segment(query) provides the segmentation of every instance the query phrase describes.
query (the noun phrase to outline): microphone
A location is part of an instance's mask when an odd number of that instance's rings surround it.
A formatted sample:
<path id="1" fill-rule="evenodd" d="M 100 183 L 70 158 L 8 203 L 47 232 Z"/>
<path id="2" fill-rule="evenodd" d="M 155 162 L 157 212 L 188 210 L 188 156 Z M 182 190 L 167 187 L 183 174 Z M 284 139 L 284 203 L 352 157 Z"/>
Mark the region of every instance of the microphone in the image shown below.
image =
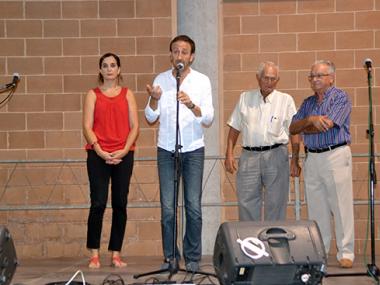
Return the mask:
<path id="1" fill-rule="evenodd" d="M 14 88 L 20 80 L 20 76 L 19 73 L 13 73 L 13 78 L 11 83 L 6 84 L 2 86 L 0 86 L 0 89 L 5 89 Z"/>
<path id="2" fill-rule="evenodd" d="M 372 69 L 372 60 L 370 58 L 366 58 L 363 63 L 363 66 L 367 67 L 365 68 L 368 69 L 370 72 Z"/>
<path id="3" fill-rule="evenodd" d="M 183 63 L 182 62 L 178 62 L 176 65 L 177 72 L 178 71 L 182 71 L 184 68 L 185 67 Z"/>

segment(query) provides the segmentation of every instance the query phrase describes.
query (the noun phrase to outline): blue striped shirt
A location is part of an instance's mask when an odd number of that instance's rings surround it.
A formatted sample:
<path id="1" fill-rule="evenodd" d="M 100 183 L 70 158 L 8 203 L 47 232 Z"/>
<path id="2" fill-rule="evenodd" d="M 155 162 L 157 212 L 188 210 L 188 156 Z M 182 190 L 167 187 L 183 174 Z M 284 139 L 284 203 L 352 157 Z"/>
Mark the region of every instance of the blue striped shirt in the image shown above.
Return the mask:
<path id="1" fill-rule="evenodd" d="M 332 128 L 325 132 L 309 134 L 303 134 L 304 143 L 307 148 L 315 149 L 316 148 L 322 148 L 346 142 L 351 143 L 350 131 L 349 129 L 350 125 L 351 103 L 350 99 L 344 91 L 335 87 L 330 87 L 325 94 L 322 103 L 318 104 L 316 94 L 305 99 L 297 113 L 293 117 L 292 121 L 297 121 L 312 115 L 327 115 L 327 117 L 333 121 L 334 125 Z"/>

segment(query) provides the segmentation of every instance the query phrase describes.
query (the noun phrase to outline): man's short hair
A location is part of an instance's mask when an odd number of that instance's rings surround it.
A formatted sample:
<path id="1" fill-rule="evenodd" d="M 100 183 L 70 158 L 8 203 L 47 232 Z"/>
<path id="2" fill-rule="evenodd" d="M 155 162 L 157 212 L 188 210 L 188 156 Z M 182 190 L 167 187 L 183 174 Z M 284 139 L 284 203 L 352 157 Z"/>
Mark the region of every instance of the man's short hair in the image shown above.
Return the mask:
<path id="1" fill-rule="evenodd" d="M 191 54 L 195 53 L 195 43 L 189 36 L 185 35 L 179 35 L 177 36 L 171 40 L 169 49 L 171 53 L 172 51 L 172 47 L 173 43 L 180 41 L 186 42 L 190 44 L 191 48 Z"/>
<path id="2" fill-rule="evenodd" d="M 332 61 L 328 60 L 317 60 L 312 64 L 311 69 L 316 65 L 320 64 L 328 66 L 329 70 L 329 74 L 335 74 L 336 69 L 335 65 Z"/>

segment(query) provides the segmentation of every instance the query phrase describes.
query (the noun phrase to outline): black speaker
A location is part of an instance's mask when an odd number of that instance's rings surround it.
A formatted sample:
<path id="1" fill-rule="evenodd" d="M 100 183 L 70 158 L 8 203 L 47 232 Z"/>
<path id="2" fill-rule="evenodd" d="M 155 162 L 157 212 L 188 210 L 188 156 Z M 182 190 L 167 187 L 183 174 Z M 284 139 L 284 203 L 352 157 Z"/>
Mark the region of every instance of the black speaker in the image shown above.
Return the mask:
<path id="1" fill-rule="evenodd" d="M 313 285 L 320 284 L 325 273 L 327 261 L 324 247 L 319 229 L 315 221 L 299 221 L 263 222 L 227 222 L 222 224 L 218 231 L 214 248 L 213 261 L 216 274 L 220 284 L 227 285 L 233 284 L 238 285 Z"/>
<path id="2" fill-rule="evenodd" d="M 7 228 L 0 226 L 0 285 L 6 285 L 10 284 L 18 263 L 17 260 L 15 248 L 10 234 Z"/>

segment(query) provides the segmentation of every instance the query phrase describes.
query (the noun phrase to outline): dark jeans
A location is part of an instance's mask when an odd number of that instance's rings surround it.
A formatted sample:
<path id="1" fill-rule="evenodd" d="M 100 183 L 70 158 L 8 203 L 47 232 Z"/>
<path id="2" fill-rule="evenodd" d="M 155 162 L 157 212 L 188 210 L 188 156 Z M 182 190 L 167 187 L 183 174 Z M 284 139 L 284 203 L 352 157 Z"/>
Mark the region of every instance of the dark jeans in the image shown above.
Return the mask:
<path id="1" fill-rule="evenodd" d="M 201 259 L 202 249 L 201 244 L 202 222 L 201 202 L 202 190 L 202 185 L 204 162 L 204 147 L 190 152 L 180 153 L 180 168 L 183 181 L 186 222 L 186 226 L 183 247 L 183 253 L 186 263 L 193 261 L 197 262 Z M 158 167 L 160 186 L 161 216 L 161 222 L 163 249 L 165 258 L 168 259 L 174 258 L 173 247 L 173 236 L 175 207 L 174 204 L 175 182 L 174 184 L 175 163 L 174 154 L 158 147 Z M 178 260 L 180 256 L 177 244 L 175 250 L 175 256 Z"/>
<path id="2" fill-rule="evenodd" d="M 88 220 L 87 243 L 87 248 L 92 249 L 99 249 L 101 236 L 103 217 L 107 202 L 108 196 L 109 183 L 111 178 L 112 223 L 110 239 L 108 249 L 111 251 L 120 251 L 123 243 L 127 219 L 127 207 L 130 179 L 132 174 L 134 157 L 134 152 L 130 151 L 118 165 L 112 165 L 106 164 L 104 160 L 97 155 L 95 151 L 89 149 L 87 160 L 87 170 L 89 179 L 91 204 Z"/>

